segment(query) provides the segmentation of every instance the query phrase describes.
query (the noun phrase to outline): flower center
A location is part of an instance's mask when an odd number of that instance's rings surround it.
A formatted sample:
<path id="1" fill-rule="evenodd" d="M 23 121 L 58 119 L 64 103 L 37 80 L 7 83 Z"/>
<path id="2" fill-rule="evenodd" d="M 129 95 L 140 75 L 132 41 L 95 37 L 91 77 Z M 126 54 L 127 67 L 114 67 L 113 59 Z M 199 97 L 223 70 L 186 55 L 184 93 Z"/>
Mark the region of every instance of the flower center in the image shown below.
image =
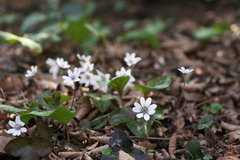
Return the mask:
<path id="1" fill-rule="evenodd" d="M 21 129 L 22 127 L 18 124 L 16 124 L 15 128 L 17 129 Z"/>
<path id="2" fill-rule="evenodd" d="M 72 75 L 71 78 L 73 80 L 75 80 L 75 75 Z"/>
<path id="3" fill-rule="evenodd" d="M 147 113 L 148 111 L 148 107 L 142 107 L 141 112 L 143 113 Z"/>

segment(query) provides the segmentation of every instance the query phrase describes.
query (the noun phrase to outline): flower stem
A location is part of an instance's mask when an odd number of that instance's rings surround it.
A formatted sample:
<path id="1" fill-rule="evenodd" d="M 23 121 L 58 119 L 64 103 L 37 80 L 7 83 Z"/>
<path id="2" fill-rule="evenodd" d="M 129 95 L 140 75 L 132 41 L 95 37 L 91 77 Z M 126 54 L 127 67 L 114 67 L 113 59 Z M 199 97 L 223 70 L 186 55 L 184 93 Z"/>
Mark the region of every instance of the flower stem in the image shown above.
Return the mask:
<path id="1" fill-rule="evenodd" d="M 68 144 L 70 144 L 70 140 L 68 127 L 67 124 L 64 124 L 65 126 L 67 139 Z"/>
<path id="2" fill-rule="evenodd" d="M 76 84 L 74 82 L 73 92 L 73 96 L 72 103 L 70 109 L 71 112 L 73 110 L 72 106 L 73 107 L 75 100 L 76 88 Z"/>
<path id="3" fill-rule="evenodd" d="M 185 74 L 183 74 L 184 78 L 184 83 L 183 88 L 181 92 L 181 94 L 178 100 L 174 109 L 174 115 L 172 121 L 172 126 L 173 130 L 177 130 L 176 129 L 175 125 L 174 125 L 177 118 L 177 111 L 179 108 L 182 97 L 185 90 L 186 78 Z"/>

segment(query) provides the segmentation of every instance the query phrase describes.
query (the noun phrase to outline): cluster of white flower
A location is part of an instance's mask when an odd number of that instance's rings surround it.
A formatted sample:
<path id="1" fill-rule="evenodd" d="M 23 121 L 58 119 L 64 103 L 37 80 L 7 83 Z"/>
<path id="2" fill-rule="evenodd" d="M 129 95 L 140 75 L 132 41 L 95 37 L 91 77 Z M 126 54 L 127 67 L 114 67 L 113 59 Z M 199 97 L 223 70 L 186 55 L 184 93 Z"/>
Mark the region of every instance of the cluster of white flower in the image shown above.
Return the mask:
<path id="1" fill-rule="evenodd" d="M 63 80 L 64 78 L 64 83 L 73 84 L 71 83 L 78 82 L 82 84 L 83 84 L 87 87 L 92 84 L 94 90 L 101 88 L 97 81 L 104 81 L 109 82 L 110 80 L 110 74 L 105 74 L 96 69 L 97 75 L 93 75 L 94 64 L 90 62 L 92 57 L 90 55 L 88 56 L 77 54 L 81 67 L 77 68 L 76 66 L 73 71 L 69 69 L 67 72 L 69 76 L 62 76 Z M 151 104 L 152 99 L 147 97 L 146 101 L 142 96 L 140 99 L 140 104 L 136 102 L 134 104 L 135 107 L 131 110 L 137 113 L 136 117 L 141 118 L 143 117 L 147 122 L 150 118 L 150 115 L 153 115 L 157 106 L 156 104 Z M 70 68 L 70 66 L 66 60 L 65 62 L 63 58 L 58 58 L 55 60 L 48 58 L 46 62 L 50 67 L 49 72 L 52 73 L 54 79 L 56 78 L 59 70 L 59 68 L 61 68 L 65 69 Z M 132 84 L 135 80 L 135 79 L 131 74 L 131 69 L 126 70 L 123 66 L 119 71 L 116 71 L 116 76 L 112 78 L 114 79 L 123 76 L 130 76 L 130 78 L 128 82 L 125 87 L 132 86 Z M 130 54 L 126 53 L 124 60 L 128 66 L 132 66 L 139 62 L 142 59 L 139 57 L 135 57 L 135 53 Z M 37 72 L 37 66 L 31 66 L 31 70 L 27 70 L 27 74 L 24 76 L 29 77 L 34 76 Z M 186 69 L 183 67 L 177 69 L 184 74 L 188 74 L 192 72 L 194 70 L 192 69 Z M 19 122 L 20 120 L 18 116 L 15 123 L 11 122 L 8 123 L 12 126 L 12 127 L 17 125 L 20 126 L 24 126 Z M 106 85 L 105 87 L 101 87 L 102 91 L 107 92 L 108 88 Z M 16 134 L 20 133 L 18 127 L 16 127 L 14 132 Z M 9 130 L 9 133 L 13 133 L 13 130 Z M 25 129 L 20 127 L 20 129 L 24 131 L 24 130 Z M 18 129 L 16 132 L 16 128 Z"/>

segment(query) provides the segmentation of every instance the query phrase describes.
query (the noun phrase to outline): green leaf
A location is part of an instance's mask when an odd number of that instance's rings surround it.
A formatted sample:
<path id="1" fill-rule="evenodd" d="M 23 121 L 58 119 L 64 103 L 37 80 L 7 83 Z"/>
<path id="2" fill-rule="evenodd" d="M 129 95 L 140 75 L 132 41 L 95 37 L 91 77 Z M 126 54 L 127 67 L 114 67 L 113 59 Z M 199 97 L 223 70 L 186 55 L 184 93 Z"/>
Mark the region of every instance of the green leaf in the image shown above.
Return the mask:
<path id="1" fill-rule="evenodd" d="M 38 133 L 38 137 L 41 137 L 46 139 L 50 141 L 52 138 L 52 134 L 51 129 L 47 126 L 49 125 L 46 125 L 44 121 L 40 119 L 38 119 L 36 123 L 36 132 Z"/>
<path id="2" fill-rule="evenodd" d="M 154 89 L 162 89 L 167 88 L 170 84 L 173 79 L 174 81 L 174 78 L 170 76 L 166 75 L 167 76 L 160 76 L 155 78 L 148 82 L 146 86 L 137 85 L 133 86 L 140 91 L 144 93 L 144 95 L 146 95 L 151 91 Z"/>
<path id="3" fill-rule="evenodd" d="M 72 98 L 70 96 L 62 95 L 61 94 L 60 103 L 62 103 L 70 100 Z"/>
<path id="4" fill-rule="evenodd" d="M 203 155 L 204 156 L 202 152 L 201 151 L 201 145 L 198 139 L 191 139 L 187 144 L 185 147 L 189 153 L 185 154 L 185 158 L 188 159 L 203 159 Z"/>
<path id="5" fill-rule="evenodd" d="M 150 120 L 148 121 L 139 121 L 139 122 L 135 120 L 132 120 L 127 122 L 127 126 L 135 136 L 138 136 L 143 137 L 147 135 L 148 134 L 149 134 L 151 127 L 153 123 L 154 122 Z"/>
<path id="6" fill-rule="evenodd" d="M 106 111 L 110 106 L 111 102 L 111 100 L 120 100 L 115 97 L 109 94 L 104 95 L 101 97 L 100 97 L 95 94 L 88 94 L 87 96 L 91 98 L 95 107 L 99 109 L 102 113 Z"/>
<path id="7" fill-rule="evenodd" d="M 47 140 L 43 138 L 37 137 L 28 138 L 24 138 L 20 137 L 12 140 L 5 146 L 4 150 L 11 155 L 15 157 L 20 157 L 20 159 L 29 160 L 39 160 L 42 158 L 39 158 L 47 155 L 51 152 L 53 148 L 53 144 Z"/>
<path id="8" fill-rule="evenodd" d="M 27 109 L 28 108 L 29 111 L 46 111 L 47 109 L 42 105 L 37 102 L 33 102 L 30 104 L 24 103 L 24 105 Z"/>
<path id="9" fill-rule="evenodd" d="M 211 128 L 212 124 L 213 126 L 214 121 L 213 120 L 209 120 L 215 117 L 212 115 L 208 115 L 204 117 L 200 120 L 199 120 L 198 124 L 199 122 L 198 129 L 199 130 L 206 128 Z"/>
<path id="10" fill-rule="evenodd" d="M 75 21 L 71 21 L 70 20 L 69 25 L 66 31 L 66 34 L 69 39 L 78 41 L 79 43 L 80 44 L 84 42 L 90 35 L 91 32 L 85 27 L 86 19 L 84 18 L 80 18 L 79 20 Z"/>
<path id="11" fill-rule="evenodd" d="M 211 160 L 213 157 L 211 155 L 207 154 L 202 158 L 205 160 Z"/>
<path id="12" fill-rule="evenodd" d="M 129 41 L 138 40 L 146 42 L 152 46 L 152 47 L 156 47 L 159 46 L 159 41 L 157 37 L 153 34 L 148 32 L 149 31 L 141 30 L 134 30 L 136 31 L 131 31 L 125 34 L 123 34 L 117 37 L 117 40 L 120 41 Z"/>
<path id="13" fill-rule="evenodd" d="M 108 85 L 113 88 L 117 91 L 119 92 L 117 93 L 121 94 L 123 91 L 130 78 L 130 76 L 120 76 L 122 77 L 118 77 L 109 82 Z"/>
<path id="14" fill-rule="evenodd" d="M 27 113 L 21 116 L 21 120 L 25 123 L 28 124 L 28 121 L 32 118 L 36 116 L 38 116 L 54 119 L 59 121 L 63 123 L 63 124 L 67 124 L 76 114 L 76 112 L 74 111 L 70 111 L 65 107 L 59 107 L 55 110 L 51 111 L 42 111 L 44 112 L 33 111 L 29 113 Z"/>
<path id="15" fill-rule="evenodd" d="M 94 121 L 92 124 L 91 122 L 91 126 L 95 128 L 96 130 L 96 128 L 100 128 L 104 126 L 104 124 L 105 126 L 108 120 L 108 117 L 104 117 L 106 118 L 101 118 L 100 120 Z M 94 118 L 98 118 L 104 115 L 105 114 L 100 113 L 102 114 L 100 114 L 96 117 Z"/>
<path id="16" fill-rule="evenodd" d="M 41 44 L 38 43 L 28 38 L 24 37 L 20 37 L 8 32 L 0 31 L 0 40 L 10 44 L 13 44 L 19 42 L 25 47 L 31 49 L 33 49 L 37 54 L 41 54 L 42 52 L 42 48 Z"/>
<path id="17" fill-rule="evenodd" d="M 144 30 L 150 33 L 155 34 L 156 34 L 165 30 L 166 28 L 166 24 L 162 21 L 158 19 L 155 20 L 147 25 L 145 26 Z"/>
<path id="18" fill-rule="evenodd" d="M 113 133 L 112 132 L 111 137 L 109 141 L 109 145 L 112 146 L 110 147 L 119 150 L 121 150 L 120 149 L 127 153 L 133 157 L 138 160 L 145 160 L 149 159 L 147 157 L 140 149 L 133 147 L 133 144 L 131 138 L 123 131 L 119 129 L 115 129 Z"/>
<path id="19" fill-rule="evenodd" d="M 135 119 L 135 115 L 132 111 L 132 108 L 130 107 L 126 107 L 122 108 L 119 108 L 113 111 L 110 115 L 109 121 L 112 125 L 116 126 L 122 123 L 125 123 L 131 120 L 134 120 Z"/>
<path id="20" fill-rule="evenodd" d="M 164 113 L 162 108 L 158 106 L 157 107 L 154 114 L 150 116 L 152 117 L 151 118 L 155 119 L 160 120 L 164 117 Z"/>
<path id="21" fill-rule="evenodd" d="M 15 13 L 7 13 L 3 15 L 1 15 L 0 20 L 0 24 L 5 24 L 3 23 L 10 24 L 17 21 L 19 18 L 19 14 Z"/>
<path id="22" fill-rule="evenodd" d="M 230 25 L 229 23 L 220 23 L 218 24 L 213 25 L 215 26 L 209 27 L 202 27 L 193 32 L 193 36 L 198 39 L 202 40 L 206 40 L 210 39 L 214 37 L 223 35 L 226 30 L 229 29 Z"/>
<path id="23" fill-rule="evenodd" d="M 224 107 L 219 103 L 214 103 L 210 105 L 210 113 L 215 114 L 221 109 Z"/>
<path id="24" fill-rule="evenodd" d="M 0 108 L 4 110 L 5 112 L 10 113 L 15 113 L 13 114 L 18 113 L 24 111 L 26 111 L 26 109 L 21 109 L 11 106 L 0 104 Z"/>
<path id="25" fill-rule="evenodd" d="M 102 149 L 102 154 L 105 154 L 103 155 L 109 156 L 111 154 L 112 150 L 109 148 L 105 148 L 107 149 Z"/>
<path id="26" fill-rule="evenodd" d="M 133 28 L 137 25 L 138 21 L 136 20 L 129 20 L 125 21 L 125 22 L 123 26 L 124 30 L 128 30 Z"/>
<path id="27" fill-rule="evenodd" d="M 71 2 L 67 2 L 63 4 L 61 10 L 62 14 L 68 18 L 70 20 L 77 20 L 83 16 L 83 12 L 84 10 L 80 4 L 78 3 L 80 2 L 75 1 L 75 2 L 73 1 Z"/>
<path id="28" fill-rule="evenodd" d="M 29 28 L 33 27 L 38 24 L 45 21 L 47 17 L 44 13 L 38 12 L 34 12 L 36 13 L 32 13 L 27 16 L 24 20 L 21 26 L 20 25 L 20 29 L 22 33 L 26 32 Z"/>
<path id="29" fill-rule="evenodd" d="M 147 149 L 146 152 L 148 153 L 152 153 L 156 151 L 152 149 L 151 149 Z"/>

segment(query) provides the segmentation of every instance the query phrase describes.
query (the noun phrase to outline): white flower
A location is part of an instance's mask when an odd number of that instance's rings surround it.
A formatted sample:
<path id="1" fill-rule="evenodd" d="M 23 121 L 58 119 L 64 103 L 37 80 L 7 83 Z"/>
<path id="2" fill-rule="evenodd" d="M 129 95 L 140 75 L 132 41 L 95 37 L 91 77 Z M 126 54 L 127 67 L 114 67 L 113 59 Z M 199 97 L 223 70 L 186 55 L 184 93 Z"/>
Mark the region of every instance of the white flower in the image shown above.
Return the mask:
<path id="1" fill-rule="evenodd" d="M 131 83 L 135 81 L 135 79 L 131 74 L 131 69 L 129 69 L 126 71 L 124 67 L 121 67 L 120 71 L 116 71 L 116 77 L 112 78 L 114 79 L 118 77 L 125 76 L 130 76 L 130 78 L 124 89 L 128 86 L 131 86 L 133 84 Z"/>
<path id="2" fill-rule="evenodd" d="M 85 61 L 87 62 L 80 62 L 80 63 L 82 67 L 79 68 L 79 71 L 82 72 L 89 72 L 93 71 L 94 65 L 95 64 L 88 62 L 90 61 Z"/>
<path id="3" fill-rule="evenodd" d="M 139 118 L 145 117 L 144 118 L 147 122 L 150 118 L 150 115 L 153 115 L 155 112 L 155 110 L 157 106 L 156 104 L 151 104 L 152 99 L 150 98 L 151 97 L 147 98 L 146 102 L 145 100 L 142 96 L 140 99 L 140 104 L 136 102 L 134 104 L 135 107 L 132 108 L 132 111 L 139 114 L 136 115 L 138 119 Z"/>
<path id="4" fill-rule="evenodd" d="M 77 56 L 81 63 L 82 62 L 88 62 L 89 61 L 90 63 L 91 56 L 89 54 L 88 56 L 82 55 L 82 56 L 79 54 L 77 54 Z"/>
<path id="5" fill-rule="evenodd" d="M 127 64 L 129 66 L 135 65 L 137 63 L 142 59 L 139 57 L 135 57 L 135 53 L 130 54 L 127 52 L 125 57 L 124 60 Z"/>
<path id="6" fill-rule="evenodd" d="M 69 66 L 68 61 L 64 61 L 64 59 L 62 58 L 58 58 L 56 59 L 56 63 L 57 63 L 59 67 L 64 68 L 70 68 L 70 64 Z"/>
<path id="7" fill-rule="evenodd" d="M 79 77 L 78 79 L 80 73 L 78 68 L 74 68 L 74 69 L 73 73 L 69 68 L 68 72 L 68 76 L 62 76 L 63 80 L 64 78 L 64 83 L 66 83 L 71 84 L 75 82 L 80 81 Z"/>
<path id="8" fill-rule="evenodd" d="M 54 60 L 50 58 L 49 57 L 45 63 L 49 65 L 50 67 L 49 72 L 53 75 L 53 79 L 56 79 L 58 71 L 59 71 L 59 67 L 55 60 Z"/>
<path id="9" fill-rule="evenodd" d="M 13 128 L 8 130 L 7 133 L 9 134 L 13 134 L 13 136 L 18 136 L 22 133 L 20 132 L 27 132 L 27 129 L 24 127 L 22 127 L 26 124 L 25 123 L 21 121 L 19 116 L 16 116 L 15 122 L 10 120 L 9 122 L 8 122 L 11 127 L 13 127 Z"/>
<path id="10" fill-rule="evenodd" d="M 31 70 L 27 70 L 27 75 L 26 73 L 25 77 L 30 77 L 34 76 L 37 72 L 37 66 L 31 66 Z"/>
<path id="11" fill-rule="evenodd" d="M 195 69 L 186 69 L 183 67 L 177 69 L 184 74 L 187 74 L 193 71 Z"/>
<path id="12" fill-rule="evenodd" d="M 81 84 L 85 84 L 86 88 L 87 87 L 90 85 L 94 85 L 96 81 L 95 80 L 93 74 L 89 72 L 85 72 L 84 74 L 80 75 L 81 81 L 80 82 Z"/>
<path id="13" fill-rule="evenodd" d="M 94 83 L 93 89 L 95 90 L 101 87 L 99 85 L 97 82 L 98 81 L 104 81 L 109 82 L 110 80 L 110 74 L 104 74 L 98 70 L 97 69 L 97 74 L 99 75 L 94 75 L 95 85 Z M 108 88 L 108 86 L 105 86 L 100 88 L 105 92 L 107 92 Z"/>

